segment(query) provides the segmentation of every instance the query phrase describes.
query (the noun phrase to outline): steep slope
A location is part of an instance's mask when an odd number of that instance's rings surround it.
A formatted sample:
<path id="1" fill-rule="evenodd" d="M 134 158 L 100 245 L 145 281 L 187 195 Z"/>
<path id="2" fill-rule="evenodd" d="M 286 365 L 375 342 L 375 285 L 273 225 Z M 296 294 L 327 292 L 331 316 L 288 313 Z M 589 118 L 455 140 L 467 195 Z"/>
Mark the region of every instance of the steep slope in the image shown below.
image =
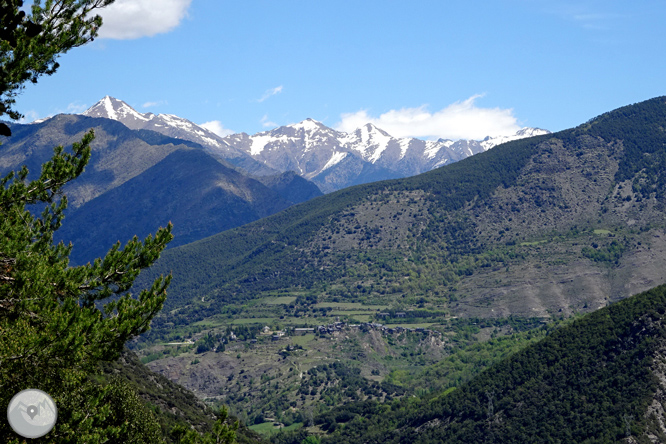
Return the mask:
<path id="1" fill-rule="evenodd" d="M 131 129 L 140 130 L 149 130 L 175 138 L 190 141 L 198 144 L 211 154 L 226 160 L 250 173 L 260 175 L 277 173 L 276 172 L 231 146 L 215 133 L 188 120 L 174 115 L 166 114 L 141 113 L 136 111 L 126 103 L 110 96 L 106 96 L 81 114 L 86 116 L 110 119 L 120 122 Z"/>
<path id="2" fill-rule="evenodd" d="M 174 151 L 196 145 L 188 141 L 178 140 L 151 132 L 135 132 L 118 122 L 107 119 L 96 119 L 75 115 L 58 115 L 40 123 L 27 125 L 12 124 L 12 137 L 3 139 L 0 154 L 0 171 L 4 174 L 9 171 L 18 169 L 25 164 L 35 178 L 38 175 L 42 164 L 53 156 L 53 148 L 60 145 L 67 147 L 80 140 L 88 130 L 93 129 L 96 137 L 92 145 L 93 154 L 86 170 L 80 178 L 65 187 L 71 209 L 75 208 L 138 175 L 163 159 Z"/>
<path id="3" fill-rule="evenodd" d="M 173 222 L 174 239 L 169 247 L 182 245 L 261 218 L 287 208 L 291 203 L 281 197 L 278 193 L 230 168 L 223 165 L 201 150 L 193 148 L 177 150 L 141 174 L 88 202 L 68 217 L 56 236 L 57 240 L 71 241 L 74 245 L 71 258 L 74 263 L 81 263 L 104 255 L 110 246 L 119 240 L 123 243 L 136 235 L 142 238 L 155 231 L 157 227 Z"/>
<path id="4" fill-rule="evenodd" d="M 666 176 L 664 166 L 666 102 L 662 97 L 613 111 L 577 128 L 550 135 L 510 142 L 478 155 L 416 177 L 353 187 L 306 203 L 263 220 L 168 252 L 151 272 L 173 271 L 174 277 L 168 305 L 187 308 L 156 322 L 189 322 L 216 314 L 221 302 L 251 299 L 271 291 L 315 293 L 320 301 L 335 298 L 349 301 L 389 304 L 425 304 L 456 316 L 506 316 L 551 317 L 592 310 L 664 282 L 663 269 L 666 265 L 664 219 Z"/>
<path id="5" fill-rule="evenodd" d="M 375 182 L 378 181 L 403 177 L 402 174 L 364 160 L 358 155 L 354 153 L 336 153 L 318 174 L 311 179 L 315 183 L 326 192 L 330 192 L 351 186 Z"/>
<path id="6" fill-rule="evenodd" d="M 289 171 L 284 173 L 272 176 L 258 176 L 255 178 L 269 188 L 275 191 L 286 200 L 295 204 L 301 203 L 323 194 L 317 186 L 312 182 L 306 180 L 292 171 Z"/>
<path id="7" fill-rule="evenodd" d="M 178 424 L 186 424 L 201 433 L 211 432 L 215 418 L 212 409 L 194 396 L 191 392 L 160 375 L 151 371 L 129 350 L 125 350 L 117 361 L 102 364 L 102 369 L 106 379 L 115 377 L 127 382 L 140 397 L 150 406 L 161 426 L 163 435 L 167 442 L 173 442 L 173 438 L 170 434 L 171 429 Z M 263 442 L 260 437 L 242 425 L 237 432 L 237 440 L 238 444 Z"/>
<path id="8" fill-rule="evenodd" d="M 664 363 L 666 359 L 666 286 L 661 286 L 590 314 L 554 332 L 550 336 L 492 367 L 465 385 L 448 394 L 441 394 L 419 402 L 403 402 L 394 404 L 391 408 L 377 404 L 365 405 L 365 420 L 343 412 L 353 410 L 343 407 L 329 416 L 341 418 L 348 423 L 323 442 L 444 443 L 478 442 L 521 443 L 565 442 L 586 443 L 653 443 L 666 441 L 666 431 Z"/>
<path id="9" fill-rule="evenodd" d="M 95 132 L 91 160 L 84 173 L 64 189 L 70 203 L 62 229 L 56 232 L 56 239 L 74 243 L 72 258 L 75 263 L 82 263 L 104 254 L 117 240 L 127 241 L 134 235 L 144 236 L 171 221 L 175 223 L 174 232 L 176 237 L 171 246 L 181 245 L 255 220 L 286 208 L 293 202 L 282 197 L 283 193 L 295 197 L 306 198 L 318 194 L 315 186 L 304 181 L 293 180 L 281 189 L 272 190 L 259 182 L 241 174 L 230 164 L 205 152 L 199 144 L 147 130 L 131 130 L 116 120 L 73 115 L 59 115 L 41 123 L 28 125 L 12 125 L 12 137 L 4 139 L 0 153 L 0 176 L 27 165 L 33 178 L 38 175 L 42 164 L 52 156 L 54 147 L 61 145 L 66 147 L 79 140 L 91 127 Z"/>

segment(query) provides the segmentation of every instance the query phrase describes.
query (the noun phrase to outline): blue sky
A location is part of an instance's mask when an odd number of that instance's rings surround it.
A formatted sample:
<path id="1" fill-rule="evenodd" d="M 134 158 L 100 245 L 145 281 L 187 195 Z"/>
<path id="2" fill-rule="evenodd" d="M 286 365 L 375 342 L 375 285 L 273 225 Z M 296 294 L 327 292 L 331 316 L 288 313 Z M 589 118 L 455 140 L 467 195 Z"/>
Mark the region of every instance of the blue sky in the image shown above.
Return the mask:
<path id="1" fill-rule="evenodd" d="M 80 112 L 108 94 L 125 101 L 141 112 L 175 114 L 223 133 L 244 131 L 251 134 L 311 117 L 337 129 L 350 130 L 370 121 L 395 136 L 474 138 L 510 132 L 527 125 L 555 131 L 572 127 L 611 109 L 666 94 L 666 3 L 662 0 L 615 1 L 521 0 L 354 1 L 248 0 L 119 0 L 105 11 L 101 38 L 60 58 L 61 68 L 55 75 L 28 86 L 16 104 L 29 121 L 62 112 Z"/>

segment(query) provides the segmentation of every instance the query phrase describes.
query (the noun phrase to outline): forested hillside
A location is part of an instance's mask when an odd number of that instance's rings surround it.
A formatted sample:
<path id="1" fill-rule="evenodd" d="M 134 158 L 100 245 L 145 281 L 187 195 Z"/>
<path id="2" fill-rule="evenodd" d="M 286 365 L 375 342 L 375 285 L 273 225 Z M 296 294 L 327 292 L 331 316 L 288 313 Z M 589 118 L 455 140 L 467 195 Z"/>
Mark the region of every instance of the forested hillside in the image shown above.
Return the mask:
<path id="1" fill-rule="evenodd" d="M 314 293 L 321 300 L 341 300 L 366 303 L 409 304 L 427 303 L 443 307 L 454 316 L 507 316 L 511 314 L 547 317 L 594 309 L 662 282 L 664 235 L 664 159 L 666 108 L 664 97 L 616 110 L 571 130 L 504 144 L 468 159 L 416 177 L 353 187 L 306 203 L 260 221 L 168 252 L 150 273 L 174 272 L 174 281 L 167 306 L 181 309 L 176 316 L 163 316 L 163 321 L 180 323 L 199 320 L 217 313 L 221 303 L 248 300 L 271 291 Z"/>
<path id="2" fill-rule="evenodd" d="M 329 414 L 335 424 L 334 431 L 323 442 L 440 443 L 483 442 L 510 443 L 571 442 L 580 443 L 641 443 L 664 442 L 666 435 L 663 393 L 666 334 L 664 319 L 666 312 L 666 287 L 662 286 L 597 311 L 553 332 L 546 338 L 485 371 L 470 382 L 447 394 L 440 394 L 420 400 L 406 399 L 387 405 L 372 402 L 342 407 Z M 316 418 L 315 422 L 323 423 L 324 418 Z"/>
<path id="3" fill-rule="evenodd" d="M 163 438 L 168 442 L 177 442 L 171 432 L 174 426 L 183 425 L 203 433 L 211 432 L 215 421 L 215 415 L 212 409 L 184 388 L 170 381 L 166 378 L 147 369 L 131 351 L 125 350 L 117 361 L 102 364 L 103 376 L 98 378 L 106 383 L 110 382 L 127 384 L 146 404 L 154 415 L 161 428 Z M 247 443 L 258 443 L 262 441 L 260 436 L 241 426 L 237 433 L 237 440 L 240 444 Z"/>

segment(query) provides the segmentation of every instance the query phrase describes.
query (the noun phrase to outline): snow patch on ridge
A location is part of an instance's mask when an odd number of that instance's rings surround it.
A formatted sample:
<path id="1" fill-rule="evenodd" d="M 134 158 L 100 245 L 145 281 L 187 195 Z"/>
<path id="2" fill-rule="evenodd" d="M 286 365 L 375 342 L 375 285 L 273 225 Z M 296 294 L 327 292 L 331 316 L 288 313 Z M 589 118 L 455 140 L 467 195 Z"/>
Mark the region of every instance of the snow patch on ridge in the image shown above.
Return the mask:
<path id="1" fill-rule="evenodd" d="M 177 116 L 169 114 L 158 114 L 159 118 L 164 121 L 168 124 L 179 129 L 190 131 L 193 129 L 194 125 L 188 121 Z"/>
<path id="2" fill-rule="evenodd" d="M 343 146 L 359 153 L 362 158 L 373 163 L 380 159 L 382 154 L 387 148 L 389 143 L 394 139 L 388 134 L 371 124 L 367 124 L 351 133 L 345 134 L 338 139 Z"/>
<path id="3" fill-rule="evenodd" d="M 414 139 L 407 138 L 403 139 L 399 139 L 399 145 L 401 150 L 400 159 L 404 158 L 413 140 Z"/>
<path id="4" fill-rule="evenodd" d="M 537 136 L 539 135 L 550 134 L 550 131 L 537 128 L 533 128 L 525 127 L 520 130 L 514 134 L 507 136 L 487 137 L 480 142 L 485 152 L 495 146 L 508 142 L 525 138 Z"/>
<path id="5" fill-rule="evenodd" d="M 332 167 L 340 162 L 346 157 L 347 157 L 348 153 L 344 152 L 335 152 L 329 160 L 325 165 L 320 171 L 321 172 L 326 170 Z"/>
<path id="6" fill-rule="evenodd" d="M 302 130 L 308 132 L 316 131 L 321 128 L 321 124 L 313 119 L 309 118 L 301 122 L 294 124 L 287 125 L 287 126 L 296 130 Z"/>
<path id="7" fill-rule="evenodd" d="M 107 95 L 102 101 L 102 104 L 104 108 L 106 113 L 109 117 L 110 118 L 114 120 L 119 120 L 118 116 L 111 102 L 111 97 Z"/>
<path id="8" fill-rule="evenodd" d="M 150 121 L 154 116 L 152 113 L 144 114 L 138 112 L 133 109 L 124 103 L 123 103 L 116 113 L 122 117 L 120 118 L 127 117 L 132 117 L 135 119 L 145 121 Z"/>
<path id="9" fill-rule="evenodd" d="M 433 159 L 440 151 L 442 149 L 449 148 L 455 143 L 450 140 L 441 140 L 436 141 L 426 141 L 424 153 L 425 157 L 429 160 Z"/>
<path id="10" fill-rule="evenodd" d="M 232 148 L 224 140 L 211 131 L 177 115 L 167 114 L 140 113 L 124 102 L 107 95 L 102 100 L 81 114 L 93 117 L 103 117 L 118 121 L 132 129 L 145 129 L 154 130 L 172 137 L 184 140 L 189 140 L 217 150 L 221 148 Z"/>
<path id="11" fill-rule="evenodd" d="M 369 124 L 364 127 L 367 131 L 367 143 L 371 144 L 375 147 L 373 153 L 368 159 L 373 163 L 377 162 L 381 157 L 382 153 L 387 149 L 389 143 L 392 139 L 392 137 L 375 127 Z"/>
<path id="12" fill-rule="evenodd" d="M 250 151 L 250 155 L 255 156 L 263 152 L 265 148 L 265 146 L 271 142 L 275 141 L 276 137 L 269 135 L 255 135 L 250 138 L 251 142 Z"/>

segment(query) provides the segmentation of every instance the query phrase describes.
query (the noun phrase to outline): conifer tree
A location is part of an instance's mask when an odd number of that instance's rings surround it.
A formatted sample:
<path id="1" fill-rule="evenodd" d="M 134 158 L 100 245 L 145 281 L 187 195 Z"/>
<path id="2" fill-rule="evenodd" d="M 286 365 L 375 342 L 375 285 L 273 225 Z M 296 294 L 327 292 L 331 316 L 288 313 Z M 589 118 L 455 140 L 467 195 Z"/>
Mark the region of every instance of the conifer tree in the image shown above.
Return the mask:
<path id="1" fill-rule="evenodd" d="M 208 433 L 202 434 L 197 432 L 182 425 L 175 426 L 171 431 L 172 436 L 176 438 L 179 444 L 232 444 L 236 443 L 236 432 L 239 426 L 238 421 L 229 422 L 228 411 L 224 406 L 217 414 L 217 419 L 213 427 L 212 433 Z"/>
<path id="2" fill-rule="evenodd" d="M 27 82 L 36 83 L 41 75 L 52 75 L 59 67 L 57 58 L 71 49 L 85 44 L 94 39 L 102 22 L 101 16 L 92 14 L 94 10 L 110 5 L 115 0 L 38 0 L 34 0 L 31 6 L 31 14 L 26 14 L 23 8 L 24 0 L 0 0 L 0 117 L 7 115 L 13 119 L 19 119 L 22 115 L 13 108 L 17 94 L 24 88 Z M 10 136 L 11 132 L 6 124 L 0 122 L 0 135 Z"/>
<path id="3" fill-rule="evenodd" d="M 58 409 L 58 419 L 53 430 L 44 437 L 30 442 L 96 443 L 109 442 L 156 442 L 154 417 L 126 386 L 115 384 L 100 385 L 91 376 L 98 372 L 100 362 L 115 359 L 129 339 L 146 331 L 151 320 L 163 305 L 170 276 L 157 278 L 151 287 L 134 296 L 129 291 L 140 270 L 150 266 L 172 238 L 170 225 L 142 241 L 135 237 L 123 246 L 117 242 L 103 258 L 79 267 L 69 267 L 70 246 L 53 243 L 53 234 L 61 225 L 67 200 L 62 191 L 64 186 L 82 173 L 91 156 L 90 145 L 94 137 L 92 131 L 68 150 L 57 146 L 51 160 L 43 165 L 38 178 L 29 181 L 27 167 L 0 178 L 0 404 L 5 410 L 13 394 L 28 388 L 40 389 L 52 395 Z M 16 95 L 27 81 L 36 82 L 40 76 L 53 74 L 58 67 L 57 56 L 94 38 L 101 23 L 101 17 L 90 15 L 94 9 L 110 4 L 114 0 L 55 0 L 35 1 L 30 15 L 21 12 L 22 0 L 0 0 L 0 116 L 19 117 L 19 113 L 12 108 Z M 23 443 L 3 419 L 0 423 L 0 442 Z M 9 127 L 3 124 L 0 133 L 10 135 Z"/>

